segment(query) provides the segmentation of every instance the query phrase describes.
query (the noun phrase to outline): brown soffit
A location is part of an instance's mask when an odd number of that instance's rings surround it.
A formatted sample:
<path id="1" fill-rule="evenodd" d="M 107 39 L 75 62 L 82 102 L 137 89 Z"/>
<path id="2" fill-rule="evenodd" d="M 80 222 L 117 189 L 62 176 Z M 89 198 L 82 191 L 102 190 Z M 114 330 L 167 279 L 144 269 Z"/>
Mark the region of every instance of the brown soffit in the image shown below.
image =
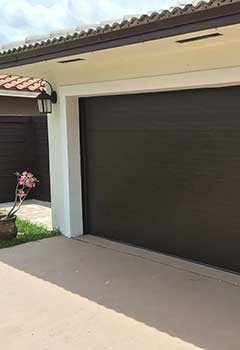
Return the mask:
<path id="1" fill-rule="evenodd" d="M 166 10 L 159 13 L 155 12 L 150 15 L 143 15 L 138 18 L 134 17 L 129 20 L 125 20 L 120 23 L 115 23 L 94 29 L 90 29 L 62 36 L 27 44 L 14 48 L 0 52 L 0 69 L 23 65 L 41 61 L 47 60 L 94 51 L 126 45 L 173 36 L 216 27 L 240 23 L 240 0 L 211 0 L 207 2 L 202 1 L 195 5 L 190 4 L 183 7 L 184 8 L 176 7 L 170 11 Z"/>

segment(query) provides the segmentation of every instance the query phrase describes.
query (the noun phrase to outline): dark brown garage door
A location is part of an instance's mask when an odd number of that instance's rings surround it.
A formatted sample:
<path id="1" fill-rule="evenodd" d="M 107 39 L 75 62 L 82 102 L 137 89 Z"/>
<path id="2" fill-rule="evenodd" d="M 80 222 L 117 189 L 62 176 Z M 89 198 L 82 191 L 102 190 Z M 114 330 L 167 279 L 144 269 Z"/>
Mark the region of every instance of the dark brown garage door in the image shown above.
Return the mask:
<path id="1" fill-rule="evenodd" d="M 210 89 L 161 93 L 89 98 L 80 100 L 84 179 L 84 208 L 85 232 L 121 241 L 240 272 L 240 88 Z"/>
<path id="2" fill-rule="evenodd" d="M 20 171 L 28 170 L 33 172 L 40 180 L 39 187 L 32 194 L 33 198 L 46 201 L 50 201 L 49 161 L 48 142 L 47 121 L 46 117 L 22 117 L 0 116 L 0 203 L 14 200 L 14 192 L 16 181 L 14 174 L 17 170 Z"/>

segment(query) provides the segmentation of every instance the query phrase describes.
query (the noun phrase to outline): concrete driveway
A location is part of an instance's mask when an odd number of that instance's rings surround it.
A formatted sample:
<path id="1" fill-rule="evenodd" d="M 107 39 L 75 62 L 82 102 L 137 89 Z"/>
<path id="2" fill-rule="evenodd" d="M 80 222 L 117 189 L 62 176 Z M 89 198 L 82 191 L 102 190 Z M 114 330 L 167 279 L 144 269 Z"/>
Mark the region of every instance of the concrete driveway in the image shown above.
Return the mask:
<path id="1" fill-rule="evenodd" d="M 238 349 L 240 336 L 240 276 L 194 264 L 159 254 L 131 247 L 90 236 L 85 236 L 79 240 L 71 240 L 61 237 L 48 239 L 0 251 L 0 340 L 1 348 L 7 350 L 33 349 L 38 350 L 74 350 L 100 350 L 106 349 L 123 350 L 181 350 L 197 349 L 218 350 Z"/>

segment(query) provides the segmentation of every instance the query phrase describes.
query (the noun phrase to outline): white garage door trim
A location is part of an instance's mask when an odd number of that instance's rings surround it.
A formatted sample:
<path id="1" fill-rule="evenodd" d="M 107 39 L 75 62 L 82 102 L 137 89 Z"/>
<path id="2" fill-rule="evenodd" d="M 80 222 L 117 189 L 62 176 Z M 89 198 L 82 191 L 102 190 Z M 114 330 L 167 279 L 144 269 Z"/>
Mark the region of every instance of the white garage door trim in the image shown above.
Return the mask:
<path id="1" fill-rule="evenodd" d="M 70 86 L 56 87 L 60 102 L 54 108 L 53 114 L 48 118 L 49 126 L 49 140 L 51 152 L 50 157 L 51 186 L 53 219 L 53 226 L 59 228 L 64 235 L 68 237 L 75 237 L 83 234 L 82 201 L 82 193 L 80 159 L 79 111 L 78 100 L 79 97 L 93 96 L 150 92 L 175 90 L 212 87 L 218 87 L 236 85 L 240 85 L 240 67 L 226 68 L 207 71 L 191 72 L 174 75 L 163 76 L 145 77 L 134 79 L 110 81 L 98 82 Z"/>

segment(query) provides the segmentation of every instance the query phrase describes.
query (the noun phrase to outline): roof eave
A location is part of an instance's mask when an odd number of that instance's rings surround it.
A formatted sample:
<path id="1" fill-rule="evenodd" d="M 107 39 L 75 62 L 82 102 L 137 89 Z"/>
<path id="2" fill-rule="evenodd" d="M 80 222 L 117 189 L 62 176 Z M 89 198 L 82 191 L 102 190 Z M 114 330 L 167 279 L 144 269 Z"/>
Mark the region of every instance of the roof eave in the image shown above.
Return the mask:
<path id="1" fill-rule="evenodd" d="M 0 69 L 9 68 L 43 61 L 95 51 L 127 45 L 179 35 L 193 32 L 231 25 L 240 23 L 240 2 L 236 2 L 220 6 L 182 15 L 178 15 L 155 22 L 135 26 L 123 29 L 97 35 L 89 36 L 85 38 L 80 38 L 72 40 L 63 40 L 62 42 L 31 49 L 23 49 L 17 52 L 0 56 Z"/>
<path id="2" fill-rule="evenodd" d="M 0 89 L 0 96 L 17 97 L 35 98 L 39 95 L 40 92 L 23 91 L 13 90 Z"/>

